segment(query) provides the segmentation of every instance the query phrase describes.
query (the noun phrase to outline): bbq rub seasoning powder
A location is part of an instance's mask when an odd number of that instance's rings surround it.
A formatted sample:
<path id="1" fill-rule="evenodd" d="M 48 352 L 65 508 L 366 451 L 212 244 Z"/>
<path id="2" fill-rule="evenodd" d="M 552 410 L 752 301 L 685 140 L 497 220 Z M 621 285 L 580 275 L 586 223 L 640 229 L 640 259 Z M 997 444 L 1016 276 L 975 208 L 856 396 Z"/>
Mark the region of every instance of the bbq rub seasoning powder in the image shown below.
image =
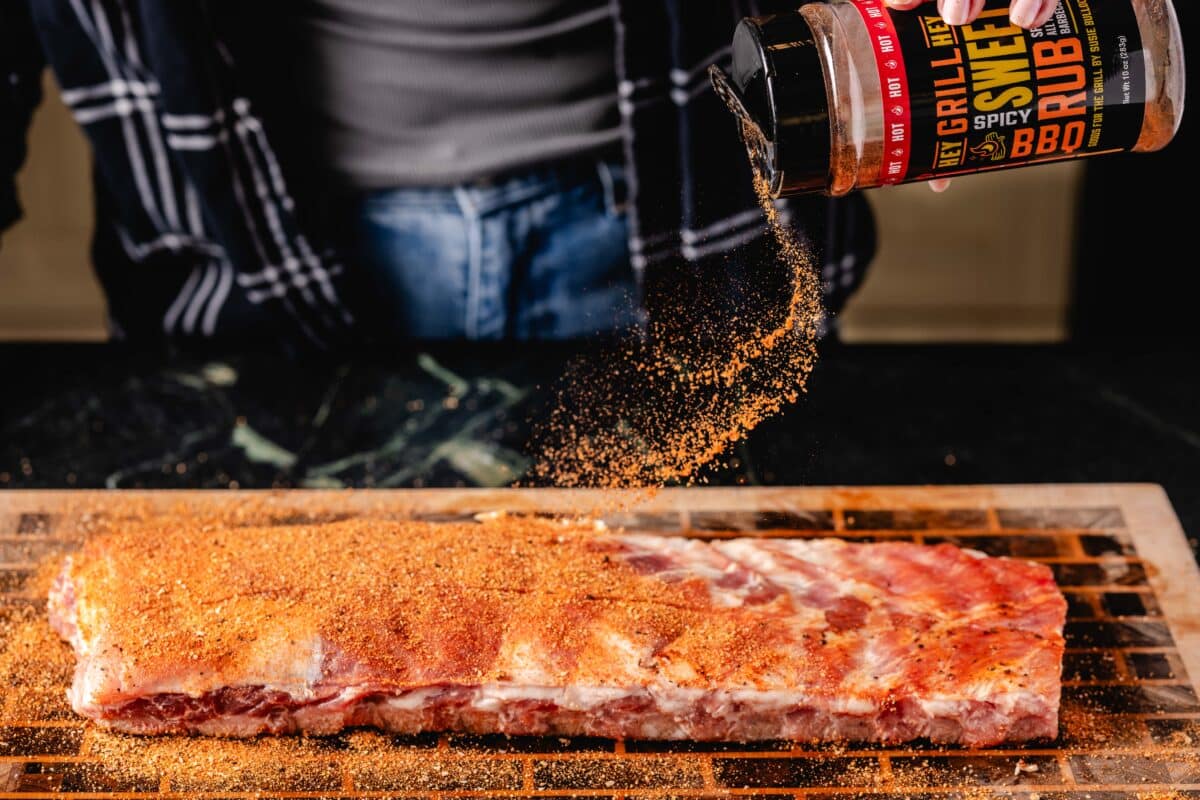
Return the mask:
<path id="1" fill-rule="evenodd" d="M 1170 0 L 1061 0 L 1054 16 L 1041 27 L 1027 31 L 1008 21 L 1009 0 L 987 0 L 977 20 L 963 26 L 947 26 L 931 2 L 911 11 L 891 11 L 882 0 L 834 0 L 804 4 L 797 12 L 744 19 L 734 33 L 731 73 L 710 69 L 716 91 L 739 117 L 749 150 L 775 197 L 819 191 L 835 195 L 862 189 L 1123 151 L 1151 151 L 1163 148 L 1176 134 L 1183 110 L 1184 66 L 1180 31 Z"/>

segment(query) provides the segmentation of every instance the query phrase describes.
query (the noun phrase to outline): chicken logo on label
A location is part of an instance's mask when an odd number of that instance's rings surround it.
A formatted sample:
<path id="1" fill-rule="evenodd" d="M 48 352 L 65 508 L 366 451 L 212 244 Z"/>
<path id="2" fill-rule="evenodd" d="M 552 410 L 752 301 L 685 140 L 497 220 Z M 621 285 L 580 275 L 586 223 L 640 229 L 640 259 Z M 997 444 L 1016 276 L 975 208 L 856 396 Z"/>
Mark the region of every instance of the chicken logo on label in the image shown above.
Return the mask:
<path id="1" fill-rule="evenodd" d="M 997 132 L 993 131 L 987 134 L 983 140 L 977 145 L 969 148 L 970 153 L 978 160 L 1003 161 L 1007 156 L 1005 137 Z"/>

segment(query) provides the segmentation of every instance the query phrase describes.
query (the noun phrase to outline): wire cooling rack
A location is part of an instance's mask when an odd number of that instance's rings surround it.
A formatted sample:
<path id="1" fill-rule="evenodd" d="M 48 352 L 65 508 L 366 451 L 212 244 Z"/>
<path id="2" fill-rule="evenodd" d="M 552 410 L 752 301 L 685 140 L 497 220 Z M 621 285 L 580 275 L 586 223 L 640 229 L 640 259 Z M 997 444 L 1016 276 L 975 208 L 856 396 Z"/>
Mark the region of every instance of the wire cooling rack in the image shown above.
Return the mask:
<path id="1" fill-rule="evenodd" d="M 59 686 L 23 687 L 21 664 L 8 652 L 0 679 L 0 797 L 424 797 L 779 797 L 965 798 L 1011 796 L 1031 800 L 1200 797 L 1200 702 L 1193 676 L 1200 673 L 1200 587 L 1195 562 L 1164 492 L 1151 485 L 850 489 L 686 489 L 628 497 L 630 510 L 606 512 L 610 526 L 709 538 L 751 535 L 958 543 L 993 555 L 1023 558 L 1050 564 L 1069 602 L 1060 735 L 1054 742 L 971 751 L 919 742 L 903 746 L 687 743 L 435 734 L 386 738 L 387 747 L 374 758 L 352 757 L 351 733 L 312 742 L 304 757 L 211 778 L 208 774 L 127 768 L 96 746 L 98 733 L 72 714 Z M 31 589 L 38 564 L 77 543 L 83 517 L 140 504 L 157 509 L 250 503 L 276 521 L 316 514 L 385 514 L 447 520 L 496 509 L 555 514 L 613 502 L 613 496 L 550 490 L 437 490 L 382 492 L 127 492 L 0 492 L 0 615 L 31 615 L 45 604 Z"/>

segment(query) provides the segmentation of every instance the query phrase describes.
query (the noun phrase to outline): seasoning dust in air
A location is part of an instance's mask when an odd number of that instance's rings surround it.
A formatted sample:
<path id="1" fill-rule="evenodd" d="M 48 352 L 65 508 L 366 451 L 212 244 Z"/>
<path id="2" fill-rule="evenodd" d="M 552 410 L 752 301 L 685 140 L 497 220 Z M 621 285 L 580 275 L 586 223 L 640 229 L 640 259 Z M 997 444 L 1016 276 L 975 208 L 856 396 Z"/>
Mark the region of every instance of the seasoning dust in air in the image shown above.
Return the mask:
<path id="1" fill-rule="evenodd" d="M 817 343 L 825 316 L 820 278 L 809 245 L 790 228 L 788 216 L 775 205 L 767 179 L 755 168 L 754 187 L 770 233 L 714 267 L 685 265 L 663 282 L 645 330 L 622 340 L 598 355 L 573 362 L 554 391 L 548 415 L 534 428 L 532 484 L 611 489 L 703 484 L 710 470 L 724 466 L 735 445 L 759 424 L 800 399 L 817 359 Z M 752 165 L 756 163 L 752 131 L 743 132 Z"/>

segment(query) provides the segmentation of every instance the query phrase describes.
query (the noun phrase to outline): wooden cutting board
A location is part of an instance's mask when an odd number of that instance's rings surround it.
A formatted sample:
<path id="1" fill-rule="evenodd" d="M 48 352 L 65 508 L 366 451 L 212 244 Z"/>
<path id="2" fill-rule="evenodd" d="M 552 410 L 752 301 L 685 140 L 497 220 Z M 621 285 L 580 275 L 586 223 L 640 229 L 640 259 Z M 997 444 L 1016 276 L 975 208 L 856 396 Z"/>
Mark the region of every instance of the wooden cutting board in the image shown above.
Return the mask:
<path id="1" fill-rule="evenodd" d="M 1153 485 L 1046 485 L 1028 486 L 759 489 L 702 488 L 616 496 L 569 490 L 473 490 L 220 492 L 107 492 L 13 491 L 0 493 L 0 612 L 9 620 L 0 648 L 0 797 L 72 796 L 353 797 L 667 797 L 950 797 L 1017 796 L 1028 800 L 1200 797 L 1200 571 L 1164 491 Z M 205 769 L 196 744 L 112 738 L 75 718 L 61 697 L 69 674 L 50 690 L 30 679 L 28 629 L 18 632 L 14 619 L 41 621 L 35 571 L 77 543 L 84 517 L 149 509 L 183 512 L 215 505 L 276 521 L 349 514 L 454 519 L 489 511 L 573 513 L 597 508 L 613 526 L 707 538 L 746 535 L 949 541 L 994 554 L 1037 560 L 1050 565 L 1070 602 L 1061 733 L 1054 743 L 971 751 L 930 745 L 817 747 L 783 741 L 747 745 L 460 736 L 376 737 L 365 756 L 357 733 L 301 743 L 274 756 L 271 742 L 240 743 L 207 752 L 225 768 Z M 181 747 L 175 760 L 163 759 L 163 747 Z"/>

